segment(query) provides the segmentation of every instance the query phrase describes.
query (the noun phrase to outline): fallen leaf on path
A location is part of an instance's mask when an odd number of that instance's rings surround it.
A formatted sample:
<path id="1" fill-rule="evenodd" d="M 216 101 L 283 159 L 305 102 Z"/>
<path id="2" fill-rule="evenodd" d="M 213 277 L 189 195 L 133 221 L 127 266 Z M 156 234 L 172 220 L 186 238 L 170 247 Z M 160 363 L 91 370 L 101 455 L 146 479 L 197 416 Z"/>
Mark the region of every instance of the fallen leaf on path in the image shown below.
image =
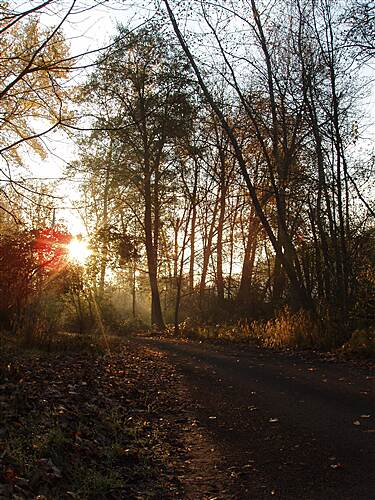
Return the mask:
<path id="1" fill-rule="evenodd" d="M 16 471 L 12 468 L 7 468 L 4 474 L 4 477 L 7 482 L 13 482 L 17 477 L 17 475 Z"/>
<path id="2" fill-rule="evenodd" d="M 332 464 L 329 466 L 333 469 L 340 469 L 344 467 L 341 463 L 335 463 L 337 464 Z"/>

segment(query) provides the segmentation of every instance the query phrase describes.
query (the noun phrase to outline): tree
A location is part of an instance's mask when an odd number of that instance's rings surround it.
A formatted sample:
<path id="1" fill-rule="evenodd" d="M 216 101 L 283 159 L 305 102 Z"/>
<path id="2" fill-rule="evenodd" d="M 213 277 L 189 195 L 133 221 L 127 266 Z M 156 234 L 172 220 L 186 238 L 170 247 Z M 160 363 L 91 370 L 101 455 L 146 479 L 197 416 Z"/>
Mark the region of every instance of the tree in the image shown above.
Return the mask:
<path id="1" fill-rule="evenodd" d="M 53 229 L 33 230 L 15 229 L 7 234 L 2 234 L 0 240 L 0 321 L 2 326 L 16 333 L 22 330 L 30 304 L 37 301 L 43 291 L 50 286 L 55 279 L 67 265 L 67 251 L 66 246 L 72 237 L 64 229 L 57 227 Z M 33 334 L 30 328 L 28 335 Z"/>
<path id="2" fill-rule="evenodd" d="M 315 315 L 325 307 L 334 309 L 342 322 L 347 323 L 350 299 L 351 259 L 350 245 L 351 229 L 350 204 L 356 195 L 368 206 L 352 179 L 348 152 L 352 142 L 350 130 L 359 96 L 351 70 L 349 56 L 345 48 L 343 30 L 338 28 L 342 12 L 326 0 L 303 2 L 298 1 L 277 3 L 270 7 L 254 0 L 228 4 L 207 2 L 194 2 L 195 14 L 206 24 L 196 44 L 194 36 L 183 36 L 177 17 L 181 12 L 172 8 L 172 1 L 163 0 L 175 34 L 189 61 L 206 100 L 227 136 L 250 196 L 255 216 L 273 248 L 273 299 L 275 305 L 286 299 L 294 307 L 308 309 Z M 243 108 L 243 122 L 248 126 L 248 141 L 242 142 L 225 109 L 228 104 Z M 263 189 L 259 189 L 252 165 L 254 154 L 258 156 L 262 171 Z M 223 105 L 216 92 L 218 79 L 224 79 L 228 87 Z M 312 266 L 310 244 L 315 247 L 314 280 L 311 274 Z M 256 145 L 249 156 L 246 147 L 250 140 Z M 204 52 L 200 43 L 206 38 L 210 49 Z M 249 243 L 247 257 L 252 255 L 254 247 Z M 289 21 L 284 23 L 285 11 Z"/>
<path id="3" fill-rule="evenodd" d="M 102 128 L 116 131 L 116 139 L 121 158 L 114 175 L 119 186 L 131 184 L 137 191 L 142 201 L 142 206 L 133 207 L 142 215 L 142 220 L 152 300 L 151 321 L 159 328 L 164 328 L 158 281 L 160 234 L 164 200 L 168 195 L 168 186 L 173 178 L 174 143 L 187 134 L 191 128 L 193 107 L 190 101 L 190 87 L 187 68 L 180 54 L 160 33 L 160 27 L 152 25 L 133 34 L 120 27 L 115 49 L 106 54 L 99 63 L 99 67 L 87 85 L 87 97 L 94 98 L 100 115 L 98 122 Z"/>
<path id="4" fill-rule="evenodd" d="M 251 27 L 257 35 L 260 54 L 264 62 L 265 78 L 264 84 L 268 97 L 268 117 L 270 121 L 269 136 L 265 137 L 260 130 L 264 119 L 252 105 L 251 94 L 249 99 L 240 88 L 236 74 L 226 54 L 218 33 L 209 19 L 203 3 L 203 16 L 212 32 L 219 48 L 219 52 L 229 69 L 232 79 L 230 83 L 238 94 L 239 98 L 245 109 L 253 126 L 265 159 L 268 164 L 270 177 L 276 200 L 278 220 L 278 235 L 275 234 L 269 220 L 264 212 L 255 187 L 250 177 L 242 150 L 231 124 L 214 98 L 193 55 L 180 31 L 169 2 L 164 0 L 167 10 L 177 37 L 191 64 L 206 99 L 213 111 L 217 116 L 231 143 L 241 171 L 249 191 L 256 212 L 290 281 L 295 301 L 309 309 L 313 308 L 312 300 L 307 291 L 301 277 L 300 266 L 295 248 L 292 241 L 286 218 L 285 183 L 287 179 L 289 167 L 293 161 L 293 150 L 296 146 L 297 130 L 288 132 L 285 128 L 285 122 L 279 120 L 278 114 L 280 109 L 282 118 L 285 111 L 284 103 L 277 103 L 275 91 L 276 85 L 276 76 L 273 72 L 273 62 L 270 55 L 270 49 L 263 27 L 262 21 L 254 1 L 250 2 L 253 20 Z M 299 127 L 300 120 L 297 114 L 296 127 Z"/>
<path id="5" fill-rule="evenodd" d="M 347 26 L 346 33 L 346 46 L 354 50 L 354 53 L 363 61 L 367 61 L 373 58 L 375 54 L 375 7 L 373 1 L 363 0 L 353 0 L 347 4 L 343 18 L 343 20 Z"/>
<path id="6" fill-rule="evenodd" d="M 51 29 L 43 28 L 40 19 L 43 9 L 54 2 L 45 0 L 27 11 L 19 12 L 11 7 L 9 2 L 3 2 L 0 8 L 0 77 L 2 83 L 0 90 L 0 152 L 5 159 L 21 162 L 18 152 L 20 145 L 27 142 L 38 154 L 44 156 L 44 150 L 39 138 L 44 134 L 61 124 L 68 116 L 64 100 L 65 94 L 62 84 L 72 67 L 72 62 L 69 58 L 69 49 L 60 28 L 73 9 L 75 2 L 73 2 L 57 26 Z"/>

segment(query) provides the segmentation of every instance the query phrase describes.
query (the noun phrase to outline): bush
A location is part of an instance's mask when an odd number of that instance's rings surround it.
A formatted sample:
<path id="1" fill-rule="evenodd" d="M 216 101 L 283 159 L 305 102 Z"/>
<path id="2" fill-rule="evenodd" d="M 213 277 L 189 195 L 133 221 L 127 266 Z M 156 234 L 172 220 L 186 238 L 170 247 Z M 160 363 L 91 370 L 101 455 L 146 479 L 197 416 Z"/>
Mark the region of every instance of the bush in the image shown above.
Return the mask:
<path id="1" fill-rule="evenodd" d="M 264 346 L 273 348 L 292 347 L 297 347 L 308 348 L 328 345 L 328 332 L 323 331 L 311 318 L 308 313 L 302 310 L 295 313 L 291 312 L 288 308 L 283 308 L 274 319 L 250 322 L 246 320 L 241 320 L 233 324 L 224 324 L 197 326 L 186 330 L 185 335 L 191 338 L 197 338 L 227 340 L 233 342 L 256 342 Z"/>
<path id="2" fill-rule="evenodd" d="M 352 334 L 350 339 L 346 342 L 342 348 L 343 351 L 348 352 L 371 355 L 375 355 L 375 329 L 374 328 L 370 329 L 355 330 Z"/>
<path id="3" fill-rule="evenodd" d="M 149 330 L 150 329 L 148 325 L 142 320 L 139 318 L 129 318 L 120 322 L 117 329 L 117 333 L 125 335 L 133 333 L 141 332 L 145 332 Z"/>
<path id="4" fill-rule="evenodd" d="M 247 342 L 254 339 L 250 326 L 247 320 L 240 320 L 236 323 L 228 324 L 228 323 L 212 325 L 195 325 L 191 323 L 191 321 L 186 320 L 180 324 L 180 333 L 185 337 L 193 339 L 200 339 L 221 340 L 233 342 Z M 170 331 L 173 333 L 174 329 L 171 327 Z"/>
<path id="5" fill-rule="evenodd" d="M 284 307 L 275 318 L 267 321 L 258 321 L 250 323 L 251 336 L 259 340 L 264 346 L 273 348 L 290 347 L 300 347 L 309 348 L 326 344 L 324 337 L 321 330 L 317 324 L 313 321 L 308 313 L 302 310 L 295 313 L 291 312 L 289 308 Z"/>

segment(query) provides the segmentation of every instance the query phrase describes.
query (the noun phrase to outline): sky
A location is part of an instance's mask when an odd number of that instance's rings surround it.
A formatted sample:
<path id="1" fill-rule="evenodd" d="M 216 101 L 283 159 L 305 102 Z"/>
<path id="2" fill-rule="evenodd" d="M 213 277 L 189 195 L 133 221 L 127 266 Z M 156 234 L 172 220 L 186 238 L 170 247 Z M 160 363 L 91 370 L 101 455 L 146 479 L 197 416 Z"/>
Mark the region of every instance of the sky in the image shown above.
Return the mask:
<path id="1" fill-rule="evenodd" d="M 84 54 L 93 51 L 93 53 L 80 59 L 80 64 L 85 65 L 94 62 L 97 56 L 96 50 L 109 44 L 118 23 L 133 27 L 138 26 L 146 19 L 153 14 L 149 7 L 150 2 L 145 0 L 144 4 L 137 2 L 137 8 L 134 7 L 134 2 L 129 2 L 118 0 L 104 1 L 96 0 L 97 5 L 93 8 L 94 0 L 77 0 L 77 7 L 64 24 L 64 34 L 70 45 L 72 55 Z M 79 178 L 71 180 L 63 180 L 65 166 L 78 157 L 78 148 L 74 141 L 65 134 L 56 132 L 44 137 L 44 143 L 49 153 L 47 159 L 42 161 L 34 155 L 30 155 L 27 160 L 30 176 L 57 183 L 57 195 L 61 196 L 61 200 L 54 200 L 56 221 L 64 221 L 73 234 L 85 233 L 85 229 L 76 206 L 82 206 L 78 189 Z M 44 15 L 41 22 L 48 27 L 56 24 L 71 3 L 69 0 L 63 0 L 64 9 L 54 15 Z M 369 123 L 375 121 L 375 87 L 368 103 L 368 109 L 373 111 L 369 114 Z M 84 81 L 89 70 L 74 71 L 72 84 Z M 36 3 L 32 0 L 17 0 L 13 3 L 21 10 Z M 370 125 L 365 134 L 373 141 L 375 136 L 375 127 Z M 370 68 L 369 73 L 374 71 Z"/>
<path id="2" fill-rule="evenodd" d="M 94 0 L 78 0 L 78 7 L 63 25 L 63 32 L 69 44 L 73 56 L 83 54 L 79 61 L 79 65 L 84 66 L 94 62 L 98 55 L 97 49 L 108 46 L 119 22 L 127 26 L 139 26 L 143 21 L 144 17 L 150 15 L 150 10 L 146 7 L 138 7 L 135 11 L 133 3 L 111 0 L 110 5 L 106 2 L 92 7 Z M 75 207 L 82 207 L 82 202 L 78 188 L 79 178 L 68 180 L 64 179 L 64 171 L 67 165 L 77 158 L 79 150 L 75 141 L 64 133 L 56 131 L 43 137 L 43 142 L 48 152 L 48 157 L 42 160 L 36 155 L 29 152 L 26 158 L 28 172 L 23 176 L 47 182 L 56 183 L 56 189 L 54 193 L 62 198 L 53 200 L 51 204 L 55 206 L 54 217 L 55 221 L 65 223 L 73 235 L 85 234 L 85 228 L 79 213 L 80 209 Z M 49 27 L 57 24 L 71 2 L 65 1 L 65 8 L 56 15 L 43 15 L 41 19 L 42 24 Z M 71 84 L 83 83 L 90 69 L 74 71 Z M 25 10 L 29 5 L 33 5 L 32 0 L 14 2 L 19 9 Z M 89 51 L 90 55 L 84 55 Z M 53 217 L 51 211 L 51 223 Z"/>

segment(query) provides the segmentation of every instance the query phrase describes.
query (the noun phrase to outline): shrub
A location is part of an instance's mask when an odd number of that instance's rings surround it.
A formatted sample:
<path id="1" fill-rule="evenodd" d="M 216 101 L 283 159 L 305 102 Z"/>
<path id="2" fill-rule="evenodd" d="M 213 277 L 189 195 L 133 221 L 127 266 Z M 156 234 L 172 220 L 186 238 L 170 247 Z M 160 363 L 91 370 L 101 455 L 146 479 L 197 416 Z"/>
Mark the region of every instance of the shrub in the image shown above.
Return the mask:
<path id="1" fill-rule="evenodd" d="M 308 313 L 302 310 L 295 313 L 291 312 L 288 308 L 283 308 L 275 318 L 268 320 L 248 322 L 247 320 L 241 320 L 234 324 L 224 324 L 197 326 L 192 330 L 194 335 L 199 338 L 228 340 L 234 342 L 257 342 L 264 346 L 273 348 L 290 347 L 300 347 L 327 346 L 327 337 L 320 327 L 313 321 Z"/>
<path id="2" fill-rule="evenodd" d="M 239 320 L 237 323 L 227 324 L 228 323 L 212 325 L 193 325 L 190 321 L 186 320 L 179 325 L 181 335 L 193 339 L 197 339 L 201 338 L 206 339 L 216 339 L 234 342 L 247 342 L 253 338 L 251 329 L 247 320 Z M 174 331 L 173 327 L 171 327 L 169 332 L 173 333 Z"/>
<path id="3" fill-rule="evenodd" d="M 326 344 L 325 340 L 321 330 L 317 324 L 313 321 L 308 313 L 302 310 L 294 313 L 288 308 L 284 307 L 275 318 L 267 321 L 260 321 L 252 322 L 250 326 L 251 336 L 257 339 L 265 346 L 274 348 L 287 347 L 312 347 Z"/>
<path id="4" fill-rule="evenodd" d="M 142 319 L 138 318 L 130 318 L 121 322 L 120 322 L 117 328 L 117 333 L 125 335 L 138 332 L 145 332 L 149 330 L 150 329 L 149 327 Z"/>
<path id="5" fill-rule="evenodd" d="M 355 330 L 352 334 L 350 339 L 345 343 L 343 347 L 343 351 L 357 353 L 362 354 L 375 355 L 375 329 L 373 328 L 371 329 L 363 330 Z"/>

